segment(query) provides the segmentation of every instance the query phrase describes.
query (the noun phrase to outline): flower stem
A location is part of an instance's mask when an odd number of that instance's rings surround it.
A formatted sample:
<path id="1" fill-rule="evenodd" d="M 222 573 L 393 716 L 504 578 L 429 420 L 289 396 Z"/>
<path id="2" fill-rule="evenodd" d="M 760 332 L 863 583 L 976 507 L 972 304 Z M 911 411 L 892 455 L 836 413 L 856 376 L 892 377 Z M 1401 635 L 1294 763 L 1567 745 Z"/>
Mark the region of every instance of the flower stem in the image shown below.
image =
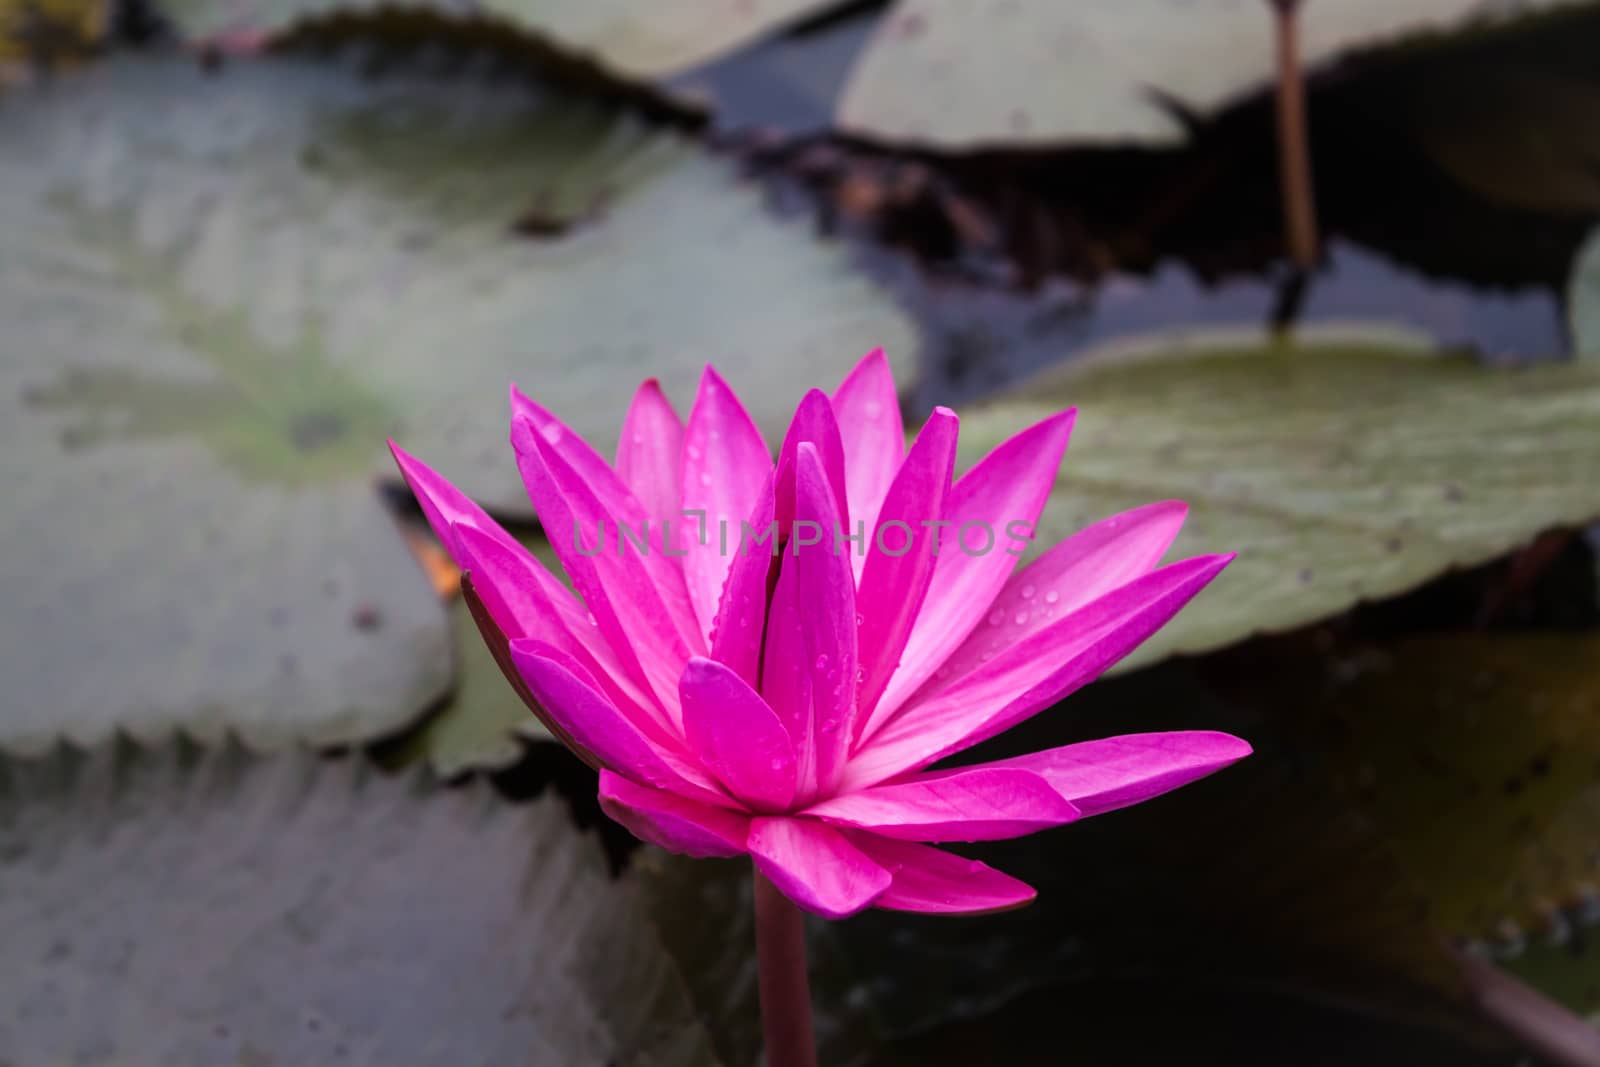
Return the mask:
<path id="1" fill-rule="evenodd" d="M 1292 261 L 1303 272 L 1314 268 L 1317 252 L 1317 229 L 1308 138 L 1304 81 L 1299 60 L 1297 14 L 1302 0 L 1270 0 L 1275 12 L 1278 67 L 1276 110 L 1280 177 L 1287 243 Z"/>
<path id="2" fill-rule="evenodd" d="M 758 870 L 753 871 L 759 989 L 767 1067 L 817 1067 L 806 961 L 803 914 Z"/>

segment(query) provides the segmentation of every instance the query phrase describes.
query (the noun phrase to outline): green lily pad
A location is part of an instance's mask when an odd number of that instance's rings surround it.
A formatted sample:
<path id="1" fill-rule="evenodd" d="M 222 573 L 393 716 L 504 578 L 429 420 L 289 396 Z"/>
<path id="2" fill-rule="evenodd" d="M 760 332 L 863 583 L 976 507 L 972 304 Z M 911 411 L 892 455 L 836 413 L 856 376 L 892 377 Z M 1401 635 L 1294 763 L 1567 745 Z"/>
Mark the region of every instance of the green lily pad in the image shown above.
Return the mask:
<path id="1" fill-rule="evenodd" d="M 1272 83 L 1276 69 L 1273 16 L 1266 0 L 1223 0 L 1198 6 L 1183 0 L 1137 0 L 1101 5 L 1041 0 L 999 0 L 989 5 L 960 0 L 900 0 L 864 51 L 841 98 L 838 121 L 849 133 L 960 150 L 989 145 L 1088 143 L 1179 143 L 1185 139 L 1185 127 L 1172 106 L 1205 116 Z M 1300 5 L 1301 60 L 1312 71 L 1354 51 L 1424 35 L 1505 25 L 1514 17 L 1581 5 L 1589 0 L 1533 0 L 1508 6 L 1487 0 L 1342 0 Z"/>
<path id="2" fill-rule="evenodd" d="M 552 742 L 556 740 L 527 707 L 506 680 L 477 629 L 465 602 L 459 599 L 451 607 L 451 624 L 456 643 L 456 687 L 447 704 L 403 739 L 385 759 L 401 766 L 424 758 L 435 773 L 447 779 L 466 772 L 501 770 L 518 762 L 528 742 Z"/>
<path id="3" fill-rule="evenodd" d="M 1575 261 L 1568 284 L 1567 301 L 1573 350 L 1580 360 L 1592 361 L 1600 358 L 1600 227 L 1589 233 Z"/>
<path id="4" fill-rule="evenodd" d="M 662 78 L 701 64 L 837 4 L 843 0 L 674 0 L 670 4 L 649 0 L 492 0 L 471 6 L 423 1 L 405 9 L 411 12 L 426 11 L 448 17 L 491 19 L 537 36 L 621 76 L 640 79 Z M 226 34 L 274 34 L 303 21 L 334 16 L 377 13 L 381 8 L 369 0 L 165 0 L 160 6 L 186 36 L 205 38 Z"/>
<path id="5" fill-rule="evenodd" d="M 446 778 L 470 771 L 505 769 L 522 756 L 526 742 L 553 742 L 557 740 L 527 706 L 507 680 L 482 637 L 465 600 L 457 596 L 451 607 L 452 629 L 456 643 L 456 687 L 450 699 L 434 716 L 401 740 L 388 757 L 401 764 L 424 758 L 436 774 Z M 562 565 L 542 533 L 530 530 L 518 537 L 556 576 L 565 578 Z"/>
<path id="6" fill-rule="evenodd" d="M 1034 547 L 1047 547 L 1095 519 L 1156 499 L 1186 499 L 1191 514 L 1170 556 L 1235 551 L 1239 557 L 1206 591 L 1123 664 L 1123 669 L 1231 644 L 1253 634 L 1290 630 L 1368 601 L 1402 593 L 1445 571 L 1490 560 L 1553 528 L 1585 524 L 1600 516 L 1600 484 L 1593 467 L 1600 450 L 1600 370 L 1561 365 L 1496 370 L 1467 359 L 1353 345 L 1216 347 L 1201 336 L 1189 346 L 1086 357 L 1016 391 L 1013 399 L 966 415 L 962 435 L 967 461 L 1050 410 L 1077 404 L 1079 420 L 1053 496 L 1039 524 Z"/>
<path id="7" fill-rule="evenodd" d="M 833 381 L 875 343 L 908 354 L 914 337 L 908 318 L 799 222 L 778 222 L 727 165 L 604 104 L 529 87 L 411 72 L 363 77 L 355 62 L 268 58 L 208 74 L 191 62 L 125 58 L 0 101 L 0 492 L 7 496 L 0 577 L 0 671 L 8 681 L 0 745 L 38 747 L 61 733 L 87 743 L 121 727 L 146 737 L 179 726 L 206 737 L 231 728 L 255 740 L 351 741 L 394 732 L 436 701 L 447 682 L 449 649 L 442 613 L 371 491 L 371 478 L 397 479 L 382 440 L 392 434 L 491 507 L 525 515 L 530 507 L 505 443 L 504 390 L 513 378 L 603 446 L 613 437 L 637 380 L 655 374 L 685 404 L 705 360 L 715 360 L 775 430 L 807 386 Z M 541 241 L 518 235 L 530 222 L 570 233 Z"/>
<path id="8" fill-rule="evenodd" d="M 1429 895 L 1429 918 L 1444 932 L 1516 951 L 1523 942 L 1570 939 L 1581 926 L 1580 917 L 1600 908 L 1600 664 L 1600 635 L 1589 633 L 1471 633 L 1410 637 L 1381 645 L 1343 649 L 1282 670 L 1272 695 L 1291 694 L 1314 745 L 1326 755 L 1334 785 L 1370 815 L 1404 865 Z"/>
<path id="9" fill-rule="evenodd" d="M 298 753 L 260 759 L 229 749 L 201 756 L 172 746 L 150 752 L 119 744 L 84 755 L 63 751 L 36 762 L 0 761 L 0 1046 L 15 1063 L 101 1063 L 602 1064 L 701 1067 L 716 1060 L 679 979 L 628 883 L 612 882 L 599 844 L 575 830 L 557 800 L 521 805 L 499 801 L 485 786 L 446 790 L 430 778 L 385 777 L 361 761 L 329 761 Z"/>

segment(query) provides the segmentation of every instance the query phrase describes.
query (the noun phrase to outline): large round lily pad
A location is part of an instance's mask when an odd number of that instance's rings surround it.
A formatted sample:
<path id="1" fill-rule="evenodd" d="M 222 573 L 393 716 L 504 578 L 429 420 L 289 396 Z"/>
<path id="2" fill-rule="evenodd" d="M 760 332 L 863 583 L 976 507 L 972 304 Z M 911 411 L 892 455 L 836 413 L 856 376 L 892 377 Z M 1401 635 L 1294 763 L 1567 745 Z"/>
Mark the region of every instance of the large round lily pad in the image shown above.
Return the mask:
<path id="1" fill-rule="evenodd" d="M 958 148 L 1005 144 L 1118 143 L 1177 143 L 1184 139 L 1184 126 L 1173 107 L 1204 116 L 1270 83 L 1276 72 L 1273 18 L 1268 0 L 1130 0 L 1101 4 L 1038 0 L 899 0 L 861 57 L 840 102 L 839 121 L 849 132 L 889 140 Z M 1415 36 L 1503 24 L 1510 18 L 1590 2 L 1586 0 L 1529 0 L 1511 5 L 1488 0 L 1315 0 L 1300 5 L 1301 54 L 1308 69 L 1325 65 L 1347 53 Z"/>
<path id="2" fill-rule="evenodd" d="M 611 882 L 598 843 L 576 832 L 557 800 L 519 806 L 499 800 L 484 786 L 445 790 L 427 778 L 389 778 L 358 762 L 289 755 L 261 759 L 226 750 L 201 757 L 170 747 L 149 753 L 124 744 L 83 756 L 65 751 L 38 762 L 0 761 L 0 1050 L 14 1063 L 333 1064 L 433 1067 L 512 1063 L 700 1067 L 716 1061 L 677 974 L 629 885 Z"/>
<path id="3" fill-rule="evenodd" d="M 1494 370 L 1469 359 L 1355 346 L 1216 347 L 1199 338 L 1192 347 L 1087 357 L 1015 392 L 1018 399 L 967 415 L 962 436 L 968 462 L 994 443 L 1057 407 L 1078 405 L 1079 421 L 1052 498 L 1040 522 L 1036 546 L 1047 546 L 1096 519 L 1151 500 L 1186 499 L 1191 513 L 1171 556 L 1236 550 L 1240 556 L 1207 590 L 1123 664 L 1144 665 L 1169 654 L 1215 649 L 1257 633 L 1287 630 L 1414 587 L 1452 568 L 1481 563 L 1516 548 L 1546 529 L 1584 524 L 1599 517 L 1600 369 L 1556 365 Z"/>
<path id="4" fill-rule="evenodd" d="M 372 477 L 396 478 L 383 439 L 392 434 L 492 507 L 526 514 L 529 505 L 505 443 L 505 389 L 513 378 L 606 448 L 638 379 L 655 374 L 686 404 L 704 361 L 715 360 L 774 430 L 807 386 L 833 381 L 875 343 L 910 352 L 909 320 L 800 223 L 777 222 L 725 164 L 608 106 L 523 85 L 413 72 L 363 77 L 356 64 L 283 58 L 233 64 L 212 75 L 187 62 L 127 58 L 0 100 L 0 491 L 5 494 L 0 571 L 0 745 L 35 746 L 60 733 L 88 742 L 120 725 L 146 736 L 178 725 L 208 735 L 228 726 L 263 741 L 289 736 L 345 741 L 394 731 L 437 698 L 449 673 L 443 614 L 370 490 Z"/>
<path id="5" fill-rule="evenodd" d="M 1567 290 L 1567 304 L 1572 346 L 1578 358 L 1590 362 L 1600 359 L 1600 227 L 1590 232 L 1575 259 Z"/>
<path id="6" fill-rule="evenodd" d="M 707 61 L 836 4 L 843 0 L 532 0 L 489 0 L 472 6 L 446 0 L 417 0 L 406 9 L 462 18 L 490 18 L 535 35 L 624 77 L 648 79 L 671 75 Z M 271 34 L 308 19 L 378 12 L 386 6 L 371 0 L 166 0 L 160 5 L 185 34 L 201 38 L 227 34 Z"/>

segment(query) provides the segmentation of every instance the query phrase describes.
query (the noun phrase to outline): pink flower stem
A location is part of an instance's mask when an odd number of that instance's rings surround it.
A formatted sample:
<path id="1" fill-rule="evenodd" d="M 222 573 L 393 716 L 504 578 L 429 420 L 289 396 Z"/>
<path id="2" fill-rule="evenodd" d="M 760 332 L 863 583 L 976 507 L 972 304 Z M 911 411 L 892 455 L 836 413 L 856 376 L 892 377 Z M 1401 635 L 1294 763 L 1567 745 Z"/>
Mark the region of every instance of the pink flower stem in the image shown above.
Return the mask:
<path id="1" fill-rule="evenodd" d="M 1314 268 L 1317 254 L 1317 227 L 1308 136 L 1304 80 L 1299 57 L 1297 15 L 1302 0 L 1270 0 L 1275 11 L 1278 69 L 1276 108 L 1280 179 L 1288 248 L 1293 264 L 1303 272 Z"/>
<path id="2" fill-rule="evenodd" d="M 753 871 L 759 989 L 767 1067 L 816 1067 L 817 1063 L 807 971 L 803 915 L 759 870 Z"/>

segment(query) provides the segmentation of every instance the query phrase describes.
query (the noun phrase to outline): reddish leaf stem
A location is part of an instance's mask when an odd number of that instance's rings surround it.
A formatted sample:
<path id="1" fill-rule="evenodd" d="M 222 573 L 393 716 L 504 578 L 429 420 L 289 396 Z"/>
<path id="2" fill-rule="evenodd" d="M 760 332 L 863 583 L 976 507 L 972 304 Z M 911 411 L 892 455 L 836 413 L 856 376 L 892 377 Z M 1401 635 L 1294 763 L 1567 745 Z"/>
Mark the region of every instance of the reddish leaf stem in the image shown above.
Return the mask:
<path id="1" fill-rule="evenodd" d="M 1304 78 L 1300 67 L 1297 14 L 1302 0 L 1271 0 L 1275 14 L 1278 69 L 1276 108 L 1280 179 L 1288 250 L 1296 268 L 1309 272 L 1315 266 L 1318 239 L 1307 123 Z"/>

